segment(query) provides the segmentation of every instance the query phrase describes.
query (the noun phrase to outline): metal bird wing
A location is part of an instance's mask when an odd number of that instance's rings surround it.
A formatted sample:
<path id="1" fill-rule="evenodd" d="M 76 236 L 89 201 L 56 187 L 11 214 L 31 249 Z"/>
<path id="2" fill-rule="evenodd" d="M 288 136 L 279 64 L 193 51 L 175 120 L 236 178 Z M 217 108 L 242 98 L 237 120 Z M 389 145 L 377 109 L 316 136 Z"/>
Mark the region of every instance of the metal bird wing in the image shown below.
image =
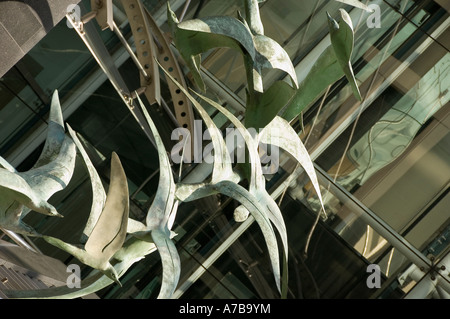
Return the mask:
<path id="1" fill-rule="evenodd" d="M 255 61 L 253 66 L 258 73 L 257 77 L 260 77 L 261 87 L 262 85 L 262 69 L 278 69 L 284 71 L 291 77 L 294 87 L 298 89 L 298 83 L 295 69 L 289 56 L 283 47 L 274 40 L 262 34 L 258 34 L 253 37 L 256 53 Z M 263 87 L 258 88 L 253 88 L 259 92 L 264 92 Z M 258 81 L 254 78 L 255 86 Z"/>
<path id="2" fill-rule="evenodd" d="M 171 212 L 175 202 L 175 188 L 176 188 L 169 159 L 166 152 L 163 142 L 155 125 L 138 95 L 137 98 L 140 106 L 154 137 L 157 148 L 158 156 L 159 160 L 160 174 L 158 188 L 154 199 L 147 215 L 146 224 L 148 230 L 163 229 L 169 234 L 168 221 Z"/>
<path id="3" fill-rule="evenodd" d="M 92 193 L 92 202 L 91 209 L 88 220 L 82 234 L 81 242 L 85 244 L 97 222 L 101 214 L 106 201 L 106 193 L 104 189 L 99 175 L 83 146 L 76 133 L 71 127 L 67 124 L 68 131 L 70 135 L 75 143 L 82 157 L 89 174 L 91 182 Z"/>
<path id="4" fill-rule="evenodd" d="M 144 105 L 138 95 L 137 99 L 154 137 L 157 147 L 160 166 L 160 174 L 158 188 L 153 202 L 147 214 L 146 222 L 147 232 L 149 231 L 152 239 L 156 246 L 160 255 L 163 268 L 163 276 L 160 291 L 158 298 L 170 298 L 174 291 L 178 283 L 181 270 L 181 263 L 179 255 L 175 245 L 171 238 L 170 228 L 172 227 L 171 217 L 174 218 L 171 214 L 175 214 L 178 203 L 175 198 L 175 194 L 176 186 L 173 177 L 171 166 L 160 135 L 154 123 L 148 113 Z"/>
<path id="5" fill-rule="evenodd" d="M 291 99 L 286 105 L 281 108 L 280 115 L 286 120 L 291 121 L 324 92 L 328 86 L 333 84 L 345 75 L 350 84 L 355 97 L 360 101 L 362 98 L 352 68 L 350 60 L 354 43 L 354 37 L 352 23 L 348 13 L 340 9 L 341 20 L 338 24 L 332 17 L 328 15 L 328 23 L 331 43 L 320 55 L 314 63 L 306 76 L 299 84 L 299 89 L 295 91 Z"/>
<path id="6" fill-rule="evenodd" d="M 314 166 L 307 150 L 296 132 L 285 119 L 277 116 L 259 133 L 258 137 L 260 142 L 267 144 L 275 145 L 284 150 L 294 157 L 303 168 L 309 177 L 318 197 L 324 212 L 325 212 L 320 188 Z"/>
<path id="7" fill-rule="evenodd" d="M 55 160 L 39 167 L 37 167 L 25 172 L 16 173 L 25 180 L 33 190 L 37 196 L 47 201 L 53 194 L 65 188 L 70 181 L 74 170 L 76 150 L 73 142 L 70 137 L 66 137 L 63 142 L 59 153 Z"/>
<path id="8" fill-rule="evenodd" d="M 9 229 L 13 229 L 18 232 L 24 233 L 34 234 L 34 230 L 20 220 L 32 209 L 37 212 L 52 216 L 60 216 L 54 207 L 46 201 L 56 192 L 65 188 L 70 181 L 73 173 L 75 162 L 75 146 L 70 138 L 65 133 L 62 114 L 57 91 L 55 91 L 52 98 L 47 136 L 45 144 L 40 156 L 33 168 L 25 172 L 17 172 L 15 168 L 4 159 L 0 157 L 0 195 L 3 199 L 3 204 L 2 211 L 3 217 L 0 223 Z"/>
<path id="9" fill-rule="evenodd" d="M 214 159 L 213 164 L 214 166 L 211 179 L 211 184 L 225 179 L 230 180 L 236 180 L 236 175 L 233 171 L 231 163 L 231 158 L 221 132 L 217 127 L 207 112 L 195 98 L 175 79 L 160 65 L 161 68 L 168 78 L 171 81 L 176 84 L 180 91 L 183 92 L 195 107 L 206 125 L 211 138 L 214 150 L 213 159 Z"/>
<path id="10" fill-rule="evenodd" d="M 283 240 L 284 251 L 287 252 L 287 243 L 285 233 L 284 222 L 280 221 L 281 213 L 272 210 L 273 206 L 267 204 L 268 197 L 258 197 L 237 184 L 236 176 L 232 169 L 230 156 L 220 131 L 198 101 L 177 82 L 167 71 L 163 69 L 166 74 L 191 101 L 196 108 L 211 133 L 211 138 L 214 149 L 214 164 L 211 181 L 209 183 L 187 184 L 178 183 L 176 194 L 177 198 L 182 201 L 190 201 L 219 193 L 232 197 L 241 203 L 254 217 L 261 229 L 267 245 L 272 267 L 277 285 L 281 292 L 281 281 L 280 268 L 278 254 L 279 252 L 275 233 L 271 224 L 271 218 L 279 230 Z M 252 188 L 263 189 L 263 181 L 259 175 L 252 179 Z M 258 164 L 259 157 L 254 153 L 252 153 L 254 161 L 251 163 L 254 165 Z M 235 119 L 220 106 L 214 105 L 233 119 Z M 255 166 L 252 172 L 256 175 L 257 170 Z M 247 140 L 251 143 L 253 140 L 250 136 Z M 248 133 L 241 125 L 241 129 Z M 256 146 L 252 148 L 256 153 Z"/>
<path id="11" fill-rule="evenodd" d="M 122 246 L 126 237 L 129 207 L 128 188 L 127 179 L 117 154 L 113 152 L 111 160 L 111 173 L 110 184 L 104 208 L 85 246 L 85 250 L 90 254 L 94 256 L 102 256 L 102 259 L 109 260 Z"/>
<path id="12" fill-rule="evenodd" d="M 255 51 L 252 34 L 248 28 L 240 21 L 230 17 L 222 16 L 207 18 L 195 19 L 179 22 L 174 12 L 171 10 L 169 2 L 167 2 L 168 24 L 174 37 L 175 44 L 190 70 L 196 84 L 203 92 L 207 89 L 200 74 L 200 68 L 201 54 L 211 49 L 219 47 L 225 47 L 235 49 L 242 52 L 246 52 L 251 58 L 253 62 L 255 58 Z"/>
<path id="13" fill-rule="evenodd" d="M 88 154 L 87 153 L 83 144 L 75 131 L 67 124 L 68 131 L 76 145 L 87 169 L 91 181 L 92 195 L 92 201 L 90 214 L 82 235 L 80 241 L 84 244 L 86 243 L 101 214 L 106 201 L 106 194 L 100 177 Z M 128 218 L 128 222 L 127 229 L 128 233 L 135 233 L 141 231 L 145 231 L 146 228 L 144 224 L 131 218 Z"/>
<path id="14" fill-rule="evenodd" d="M 57 91 L 55 91 L 52 98 L 49 120 L 46 142 L 39 158 L 33 167 L 29 171 L 16 173 L 26 181 L 36 194 L 40 198 L 47 200 L 55 193 L 65 188 L 71 180 L 75 165 L 76 149 L 73 141 L 70 136 L 66 136 L 63 124 L 63 119 Z"/>
<path id="15" fill-rule="evenodd" d="M 34 165 L 33 168 L 42 166 L 49 163 L 54 160 L 55 160 L 59 153 L 63 142 L 65 138 L 64 122 L 63 119 L 58 92 L 59 91 L 55 90 L 52 96 L 49 115 L 49 119 L 47 131 L 47 135 L 44 147 L 38 159 Z"/>
<path id="16" fill-rule="evenodd" d="M 288 247 L 287 232 L 282 213 L 272 197 L 270 196 L 265 187 L 265 182 L 262 171 L 258 150 L 258 142 L 253 138 L 248 130 L 244 126 L 232 113 L 222 106 L 214 101 L 199 94 L 196 94 L 201 98 L 217 109 L 227 117 L 239 131 L 245 141 L 249 153 L 251 170 L 250 170 L 249 193 L 254 196 L 255 200 L 258 201 L 265 210 L 262 210 L 263 216 L 269 218 L 279 232 L 283 245 L 284 253 L 283 266 L 285 266 L 285 271 L 287 272 L 286 264 L 287 266 Z M 283 282 L 283 293 L 287 292 L 287 282 Z M 271 228 L 261 228 L 265 231 Z M 273 246 L 268 245 L 269 249 Z M 263 222 L 264 218 L 259 221 Z M 273 255 L 276 255 L 274 251 Z"/>
<path id="17" fill-rule="evenodd" d="M 4 293 L 10 298 L 27 299 L 25 298 L 36 299 L 69 299 L 82 297 L 89 294 L 94 293 L 110 285 L 114 281 L 102 273 L 98 272 L 82 280 L 79 288 L 75 287 L 70 288 L 66 285 L 42 289 L 32 290 L 5 290 Z M 125 243 L 123 247 L 113 256 L 118 262 L 113 265 L 116 270 L 119 278 L 135 263 L 156 250 L 156 246 L 153 242 L 145 241 L 138 239 L 134 237 L 130 237 Z M 55 245 L 59 245 L 60 242 L 51 238 L 46 238 L 46 240 L 50 239 Z M 62 245 L 65 249 L 68 246 Z M 172 233 L 170 237 L 174 237 Z"/>

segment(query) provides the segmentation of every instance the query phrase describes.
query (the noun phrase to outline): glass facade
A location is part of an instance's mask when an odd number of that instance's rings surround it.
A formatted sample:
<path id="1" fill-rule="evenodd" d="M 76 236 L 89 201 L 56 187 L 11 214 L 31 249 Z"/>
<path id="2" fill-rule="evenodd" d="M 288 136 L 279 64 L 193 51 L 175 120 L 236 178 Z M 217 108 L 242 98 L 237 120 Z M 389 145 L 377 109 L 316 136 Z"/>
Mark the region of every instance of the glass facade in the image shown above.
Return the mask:
<path id="1" fill-rule="evenodd" d="M 449 188 L 450 175 L 449 90 L 450 44 L 449 13 L 439 1 L 388 0 L 371 2 L 379 11 L 379 16 L 333 1 L 267 0 L 259 5 L 265 33 L 284 47 L 294 64 L 299 82 L 304 78 L 313 63 L 330 42 L 325 12 L 337 17 L 339 8 L 345 8 L 351 16 L 355 31 L 355 45 L 351 61 L 364 101 L 356 101 L 345 77 L 332 85 L 292 123 L 310 153 L 318 172 L 326 210 L 321 215 L 305 256 L 304 247 L 321 205 L 306 175 L 287 154 L 281 153 L 280 170 L 267 178 L 267 189 L 280 205 L 286 223 L 289 242 L 289 298 L 406 298 L 430 272 L 425 271 L 418 276 L 407 276 L 409 269 L 419 263 L 439 264 L 448 254 L 450 233 Z M 112 150 L 118 152 L 127 175 L 130 192 L 130 217 L 142 221 L 151 204 L 157 188 L 159 173 L 157 152 L 76 32 L 63 20 L 13 68 L 0 79 L 0 155 L 20 170 L 28 169 L 35 161 L 42 147 L 50 98 L 54 88 L 59 90 L 65 119 L 73 129 L 81 134 L 89 146 L 89 153 L 105 184 L 109 182 L 109 163 Z M 235 222 L 232 215 L 237 203 L 229 198 L 219 195 L 180 205 L 173 229 L 178 234 L 174 239 L 181 258 L 182 271 L 175 298 L 279 298 L 262 234 L 251 218 L 241 223 Z M 71 242 L 77 242 L 89 213 L 91 196 L 89 176 L 79 162 L 73 178 L 66 190 L 55 194 L 50 201 L 65 218 L 56 220 L 36 214 L 28 214 L 25 221 L 38 231 Z M 207 96 L 225 104 L 237 114 L 245 107 L 245 72 L 241 55 L 229 49 L 216 49 L 203 54 L 202 66 L 217 85 L 208 87 Z M 158 254 L 150 254 L 131 268 L 121 279 L 123 287 L 113 285 L 97 293 L 102 298 L 155 298 L 159 291 L 162 269 Z M 220 15 L 235 16 L 237 10 L 244 12 L 243 1 L 170 1 L 178 16 L 185 12 L 184 19 Z M 96 27 L 100 41 L 104 44 L 129 88 L 139 88 L 139 71 L 113 32 Z M 172 119 L 173 104 L 166 83 L 162 83 L 162 97 L 168 107 L 146 104 L 167 146 L 174 145 L 169 135 L 176 126 Z M 121 1 L 114 1 L 114 19 L 130 43 L 135 46 Z M 142 1 L 166 32 L 165 1 Z M 38 239 L 32 239 L 43 253 L 68 263 L 75 262 L 72 257 Z M 367 266 L 377 264 L 381 271 L 381 289 L 371 289 L 367 284 Z M 283 72 L 271 70 L 264 73 L 264 88 L 286 77 Z M 182 178 L 205 174 L 203 165 L 186 164 Z M 221 128 L 229 126 L 223 116 L 207 109 Z M 89 1 L 81 1 L 81 5 L 90 8 Z M 83 274 L 87 276 L 91 268 L 85 267 Z M 184 68 L 188 80 L 190 73 Z"/>

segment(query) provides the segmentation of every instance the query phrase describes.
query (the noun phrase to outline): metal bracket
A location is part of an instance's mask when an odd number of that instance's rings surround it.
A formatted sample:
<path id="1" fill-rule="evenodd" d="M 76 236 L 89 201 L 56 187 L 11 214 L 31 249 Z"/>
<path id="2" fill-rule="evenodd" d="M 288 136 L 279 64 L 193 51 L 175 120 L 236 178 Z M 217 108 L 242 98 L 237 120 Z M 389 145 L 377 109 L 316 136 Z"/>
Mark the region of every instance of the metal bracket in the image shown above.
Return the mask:
<path id="1" fill-rule="evenodd" d="M 157 147 L 150 129 L 146 123 L 145 117 L 136 106 L 131 95 L 132 95 L 120 73 L 114 63 L 106 47 L 92 24 L 84 24 L 68 13 L 67 16 L 68 20 L 79 35 L 99 65 L 110 81 L 114 88 L 133 115 L 153 145 Z"/>
<path id="2" fill-rule="evenodd" d="M 187 88 L 183 73 L 178 63 L 175 55 L 171 49 L 169 42 L 148 11 L 146 9 L 146 12 L 152 33 L 158 44 L 158 53 L 157 51 L 158 60 L 162 67 L 170 73 L 183 87 Z M 173 103 L 174 112 L 177 120 L 181 126 L 187 129 L 191 132 L 191 136 L 193 136 L 193 132 L 194 116 L 192 106 L 189 100 L 185 95 L 181 93 L 177 86 L 171 81 L 167 81 Z"/>
<path id="3" fill-rule="evenodd" d="M 97 21 L 97 22 L 102 30 L 107 30 L 105 29 L 110 28 L 112 32 L 114 30 L 113 15 L 113 7 L 112 0 L 91 0 L 91 10 L 96 13 L 95 17 Z"/>
<path id="4" fill-rule="evenodd" d="M 187 88 L 184 76 L 175 55 L 170 46 L 170 42 L 165 36 L 147 9 L 145 8 L 140 0 L 121 0 L 130 24 L 135 43 L 138 61 L 135 62 L 141 71 L 141 89 L 146 88 L 140 91 L 145 93 L 147 99 L 151 104 L 156 103 L 161 104 L 159 69 L 155 59 L 158 60 L 162 67 L 170 73 L 183 87 Z M 192 106 L 189 100 L 172 81 L 167 81 L 168 87 L 172 98 L 174 114 L 179 126 L 188 129 L 193 137 L 194 119 L 194 115 Z M 137 59 L 133 55 L 132 59 Z"/>
<path id="5" fill-rule="evenodd" d="M 137 92 L 131 94 L 126 96 L 127 105 L 132 106 L 131 100 L 135 99 L 137 94 L 144 94 L 150 104 L 156 103 L 167 108 L 167 105 L 161 99 L 160 76 L 159 67 L 156 60 L 160 63 L 162 67 L 170 73 L 183 87 L 187 88 L 184 76 L 176 57 L 170 46 L 170 42 L 163 33 L 149 12 L 145 7 L 140 0 L 121 0 L 124 9 L 128 19 L 136 47 L 136 54 L 135 54 L 115 23 L 113 16 L 113 5 L 112 0 L 91 0 L 91 12 L 85 15 L 85 21 L 82 18 L 79 25 L 79 33 L 83 33 L 83 23 L 89 21 L 95 17 L 97 22 L 102 30 L 109 28 L 116 33 L 120 40 L 140 71 L 141 85 Z M 193 137 L 194 119 L 194 114 L 192 106 L 189 100 L 178 88 L 172 81 L 167 81 L 173 104 L 173 110 L 177 124 L 181 127 L 186 128 Z"/>
<path id="6" fill-rule="evenodd" d="M 147 87 L 145 94 L 149 103 L 152 104 L 156 103 L 160 106 L 161 102 L 160 82 L 158 65 L 155 63 L 156 53 L 156 46 L 152 38 L 150 31 L 149 23 L 144 6 L 139 0 L 121 0 L 131 28 L 135 43 L 137 56 L 139 63 L 147 73 L 147 78 L 141 72 L 141 87 Z"/>

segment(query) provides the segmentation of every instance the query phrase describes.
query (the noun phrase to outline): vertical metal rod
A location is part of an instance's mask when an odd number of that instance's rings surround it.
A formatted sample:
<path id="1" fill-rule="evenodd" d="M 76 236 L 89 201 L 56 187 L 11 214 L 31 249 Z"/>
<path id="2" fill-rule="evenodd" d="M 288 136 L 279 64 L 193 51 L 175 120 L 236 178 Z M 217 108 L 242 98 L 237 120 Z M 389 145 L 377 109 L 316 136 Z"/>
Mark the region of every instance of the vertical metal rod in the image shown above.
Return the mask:
<path id="1" fill-rule="evenodd" d="M 183 10 L 179 18 L 179 22 L 183 21 L 185 15 L 190 4 L 191 0 L 187 0 L 183 8 Z"/>

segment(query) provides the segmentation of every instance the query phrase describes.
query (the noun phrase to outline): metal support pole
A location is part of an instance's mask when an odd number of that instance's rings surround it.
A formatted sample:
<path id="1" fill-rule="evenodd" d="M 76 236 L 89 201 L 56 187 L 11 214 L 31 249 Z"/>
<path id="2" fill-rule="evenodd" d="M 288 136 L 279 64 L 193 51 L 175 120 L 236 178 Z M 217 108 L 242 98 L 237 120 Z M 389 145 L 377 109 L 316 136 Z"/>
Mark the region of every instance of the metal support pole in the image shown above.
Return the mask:
<path id="1" fill-rule="evenodd" d="M 34 245 L 32 245 L 23 238 L 14 232 L 11 231 L 6 229 L 0 228 L 1 232 L 2 231 L 15 242 L 18 246 L 23 247 L 27 249 L 36 253 L 42 254 L 42 252 Z"/>

